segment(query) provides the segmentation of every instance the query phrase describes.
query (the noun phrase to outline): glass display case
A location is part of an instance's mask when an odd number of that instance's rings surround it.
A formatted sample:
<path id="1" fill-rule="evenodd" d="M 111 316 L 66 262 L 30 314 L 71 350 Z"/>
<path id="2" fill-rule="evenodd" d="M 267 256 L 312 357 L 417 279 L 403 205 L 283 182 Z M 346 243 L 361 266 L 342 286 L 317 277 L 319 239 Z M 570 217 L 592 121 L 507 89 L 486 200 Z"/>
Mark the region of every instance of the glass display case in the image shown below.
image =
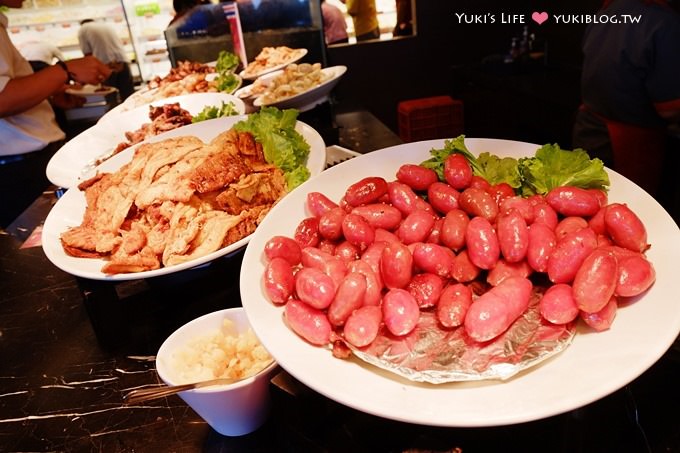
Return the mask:
<path id="1" fill-rule="evenodd" d="M 11 9 L 5 12 L 9 20 L 9 25 L 8 29 L 10 38 L 16 47 L 21 51 L 22 46 L 35 41 L 55 44 L 63 54 L 65 59 L 79 58 L 83 56 L 77 37 L 80 21 L 87 18 L 110 23 L 116 31 L 120 38 L 131 62 L 135 62 L 137 57 L 123 6 L 118 0 L 26 0 L 21 9 Z M 132 67 L 133 75 L 139 76 L 139 69 L 133 63 Z"/>
<path id="2" fill-rule="evenodd" d="M 172 0 L 119 0 L 122 4 L 130 29 L 135 48 L 138 54 L 138 61 L 142 80 L 149 81 L 155 76 L 165 76 L 171 68 L 165 38 L 163 33 L 173 16 Z"/>
<path id="3" fill-rule="evenodd" d="M 156 75 L 165 75 L 171 68 L 168 52 L 163 32 L 172 18 L 173 13 L 172 0 L 26 0 L 21 9 L 12 9 L 6 12 L 9 19 L 9 34 L 16 47 L 20 49 L 25 44 L 34 41 L 55 43 L 66 59 L 82 57 L 77 37 L 80 21 L 87 18 L 111 24 L 119 35 L 132 64 L 131 69 L 135 78 L 139 81 L 148 81 Z"/>
<path id="4" fill-rule="evenodd" d="M 325 49 L 319 0 L 246 0 L 237 3 L 247 61 L 254 59 L 265 46 L 286 46 L 294 48 L 305 48 L 309 51 L 304 60 L 310 62 L 325 62 Z M 200 5 L 194 8 L 181 19 L 166 29 L 165 33 L 170 59 L 173 66 L 179 61 L 188 60 L 202 62 L 214 61 L 221 50 L 235 51 L 233 41 L 224 10 L 225 5 L 234 2 L 225 2 L 217 4 Z"/>

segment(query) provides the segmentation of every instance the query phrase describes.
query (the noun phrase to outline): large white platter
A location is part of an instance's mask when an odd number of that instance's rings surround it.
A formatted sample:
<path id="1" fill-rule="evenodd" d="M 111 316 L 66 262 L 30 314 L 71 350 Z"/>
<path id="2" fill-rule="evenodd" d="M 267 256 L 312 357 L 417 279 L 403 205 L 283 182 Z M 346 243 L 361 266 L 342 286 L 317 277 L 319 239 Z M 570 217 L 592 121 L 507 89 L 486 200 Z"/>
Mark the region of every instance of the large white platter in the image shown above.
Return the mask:
<path id="1" fill-rule="evenodd" d="M 281 307 L 276 307 L 267 300 L 263 291 L 262 277 L 264 268 L 263 245 L 274 235 L 292 236 L 298 223 L 309 214 L 304 207 L 307 193 L 318 190 L 337 202 L 350 184 L 366 176 L 377 175 L 393 180 L 399 166 L 404 163 L 418 163 L 430 157 L 429 150 L 443 147 L 443 139 L 396 146 L 357 157 L 327 170 L 302 185 L 274 208 L 252 236 L 244 256 L 240 282 L 242 302 L 255 333 L 280 365 L 294 377 L 317 392 L 355 409 L 386 418 L 425 425 L 456 427 L 478 427 L 513 424 L 545 418 L 584 406 L 617 390 L 632 381 L 657 361 L 677 338 L 680 331 L 680 312 L 677 301 L 680 290 L 677 275 L 677 264 L 680 257 L 680 231 L 672 219 L 654 199 L 633 183 L 613 171 L 609 171 L 611 182 L 610 201 L 626 202 L 645 222 L 652 247 L 647 254 L 657 270 L 657 280 L 653 287 L 636 301 L 620 308 L 610 330 L 598 333 L 580 327 L 572 344 L 562 353 L 505 381 L 486 381 L 451 383 L 437 385 L 410 381 L 355 359 L 343 360 L 334 358 L 329 350 L 312 346 L 297 336 L 284 324 Z M 466 139 L 466 143 L 474 154 L 486 151 L 502 156 L 526 156 L 534 154 L 538 145 L 493 139 Z"/>
<path id="2" fill-rule="evenodd" d="M 221 106 L 223 102 L 227 103 L 232 102 L 240 114 L 245 113 L 245 105 L 243 101 L 235 96 L 221 93 L 196 93 L 157 101 L 110 117 L 97 123 L 70 140 L 55 153 L 47 165 L 46 174 L 51 183 L 61 187 L 70 188 L 92 175 L 82 170 L 91 162 L 115 148 L 119 143 L 127 141 L 124 133 L 134 131 L 140 128 L 143 124 L 151 122 L 149 115 L 149 107 L 162 105 L 176 102 L 194 116 L 208 106 Z"/>
<path id="3" fill-rule="evenodd" d="M 337 84 L 347 70 L 347 66 L 339 65 L 322 69 L 322 73 L 330 77 L 322 83 L 303 92 L 274 102 L 264 103 L 262 96 L 256 98 L 253 102 L 254 107 L 271 106 L 283 109 L 294 108 L 302 111 L 306 111 L 327 100 L 331 91 Z M 266 77 L 270 80 L 277 76 L 280 72 L 267 74 Z"/>
<path id="4" fill-rule="evenodd" d="M 57 267 L 73 275 L 89 279 L 117 281 L 147 278 L 168 274 L 195 267 L 234 252 L 247 244 L 249 237 L 244 238 L 237 242 L 205 256 L 181 264 L 144 272 L 110 275 L 100 272 L 106 260 L 100 259 L 76 258 L 66 254 L 60 242 L 60 235 L 70 227 L 80 225 L 86 208 L 85 193 L 74 187 L 67 190 L 52 208 L 45 221 L 42 233 L 42 247 L 48 259 Z M 179 136 L 196 136 L 205 142 L 209 141 L 220 133 L 229 129 L 237 122 L 247 117 L 243 115 L 234 117 L 224 117 L 193 124 L 158 135 L 142 143 L 153 142 Z M 308 157 L 307 165 L 312 177 L 322 172 L 325 166 L 326 156 L 325 143 L 317 131 L 305 123 L 298 121 L 296 128 L 310 145 L 310 153 Z M 136 145 L 125 150 L 103 163 L 98 169 L 103 172 L 114 172 L 132 159 Z"/>

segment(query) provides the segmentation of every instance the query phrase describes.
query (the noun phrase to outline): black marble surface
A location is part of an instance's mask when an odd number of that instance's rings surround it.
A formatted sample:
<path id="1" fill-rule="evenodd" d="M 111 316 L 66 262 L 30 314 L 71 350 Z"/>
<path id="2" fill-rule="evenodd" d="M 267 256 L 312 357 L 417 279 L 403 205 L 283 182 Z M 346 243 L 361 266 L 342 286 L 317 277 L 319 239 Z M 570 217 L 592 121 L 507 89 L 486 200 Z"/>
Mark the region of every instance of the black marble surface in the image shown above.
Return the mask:
<path id="1" fill-rule="evenodd" d="M 676 344 L 652 367 L 627 386 L 585 407 L 546 419 L 518 425 L 469 429 L 430 427 L 387 420 L 353 410 L 313 392 L 282 371 L 271 381 L 273 408 L 266 425 L 250 435 L 232 438 L 218 435 L 177 396 L 131 406 L 124 404 L 123 397 L 131 389 L 160 383 L 154 368 L 154 355 L 161 343 L 174 329 L 197 316 L 222 308 L 241 305 L 238 283 L 242 253 L 218 260 L 206 267 L 157 278 L 114 285 L 74 278 L 51 265 L 39 246 L 21 248 L 44 219 L 56 198 L 54 191 L 47 191 L 14 223 L 0 234 L 0 452 L 74 451 L 129 452 L 450 452 L 460 448 L 463 452 L 680 452 L 680 344 Z M 398 140 L 374 123 L 378 133 L 384 133 L 394 145 Z M 576 379 L 588 370 L 576 370 L 564 379 Z M 353 117 L 365 123 L 371 117 L 362 113 Z M 355 127 L 347 116 L 343 127 Z"/>

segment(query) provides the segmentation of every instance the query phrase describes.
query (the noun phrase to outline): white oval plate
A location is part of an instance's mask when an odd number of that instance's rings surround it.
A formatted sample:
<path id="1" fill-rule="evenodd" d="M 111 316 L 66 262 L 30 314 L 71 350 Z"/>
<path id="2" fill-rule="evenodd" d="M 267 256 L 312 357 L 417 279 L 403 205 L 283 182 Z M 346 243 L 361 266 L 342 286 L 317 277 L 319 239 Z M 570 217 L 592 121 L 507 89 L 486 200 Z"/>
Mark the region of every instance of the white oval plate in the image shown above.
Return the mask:
<path id="1" fill-rule="evenodd" d="M 124 133 L 138 130 L 144 123 L 150 123 L 149 112 L 149 106 L 160 106 L 166 104 L 178 102 L 182 108 L 194 115 L 200 112 L 207 106 L 221 106 L 222 102 L 228 103 L 232 101 L 240 115 L 245 113 L 245 105 L 243 101 L 235 96 L 221 93 L 195 93 L 193 94 L 169 98 L 136 108 L 111 117 L 94 125 L 67 142 L 53 155 L 46 168 L 46 173 L 48 180 L 59 187 L 68 188 L 75 186 L 91 175 L 83 173 L 83 168 L 93 161 L 112 150 L 120 143 L 127 141 Z"/>
<path id="2" fill-rule="evenodd" d="M 308 50 L 304 48 L 299 48 L 297 49 L 292 49 L 295 51 L 291 54 L 291 58 L 285 62 L 274 66 L 268 67 L 260 71 L 255 73 L 251 73 L 247 71 L 247 67 L 238 74 L 245 80 L 254 80 L 263 75 L 283 68 L 290 64 L 294 63 L 298 61 L 304 57 L 308 52 Z"/>
<path id="3" fill-rule="evenodd" d="M 155 88 L 151 89 L 147 88 L 143 88 L 136 91 L 125 100 L 107 112 L 100 120 L 131 110 L 137 107 L 149 104 L 155 100 L 159 89 Z"/>
<path id="4" fill-rule="evenodd" d="M 269 103 L 264 103 L 261 96 L 255 99 L 252 104 L 256 107 L 271 106 L 281 109 L 295 108 L 301 111 L 306 111 L 327 100 L 331 91 L 337 84 L 342 76 L 347 70 L 347 66 L 339 65 L 321 69 L 322 72 L 330 76 L 329 78 L 322 83 L 303 92 L 292 96 Z M 268 74 L 267 77 L 274 77 L 281 72 Z"/>
<path id="5" fill-rule="evenodd" d="M 42 233 L 42 247 L 48 259 L 56 266 L 64 271 L 73 275 L 90 279 L 116 281 L 142 279 L 168 274 L 195 267 L 234 252 L 247 244 L 250 235 L 230 245 L 205 256 L 177 265 L 144 272 L 109 275 L 100 272 L 106 260 L 102 259 L 78 258 L 65 254 L 59 238 L 61 234 L 69 228 L 81 224 L 86 207 L 84 192 L 74 187 L 67 190 L 52 208 L 45 221 Z M 155 136 L 143 143 L 160 141 L 169 138 L 181 136 L 195 136 L 206 142 L 230 128 L 236 123 L 246 118 L 246 115 L 213 119 L 190 125 Z M 325 166 L 326 156 L 325 143 L 317 131 L 305 123 L 298 121 L 296 127 L 310 146 L 310 153 L 308 157 L 307 165 L 312 177 L 322 172 Z M 125 150 L 108 160 L 98 167 L 102 172 L 114 172 L 132 159 L 135 150 L 141 143 Z"/>
<path id="6" fill-rule="evenodd" d="M 243 80 L 238 74 L 238 82 L 235 88 L 229 93 L 205 92 L 201 92 L 187 93 L 183 95 L 169 97 L 165 97 L 159 92 L 160 88 L 148 89 L 142 89 L 137 91 L 130 96 L 123 102 L 110 110 L 100 118 L 100 121 L 133 109 L 141 106 L 145 106 L 173 98 L 195 94 L 231 94 L 241 87 Z M 206 74 L 206 80 L 211 81 L 217 77 L 217 74 L 211 73 Z"/>
<path id="7" fill-rule="evenodd" d="M 677 263 L 680 256 L 680 231 L 674 221 L 652 197 L 627 179 L 612 171 L 608 171 L 611 181 L 609 200 L 625 202 L 637 213 L 646 225 L 652 247 L 647 253 L 657 272 L 656 284 L 636 301 L 620 308 L 610 330 L 598 333 L 580 327 L 572 344 L 562 353 L 505 381 L 486 381 L 433 384 L 413 382 L 355 359 L 343 360 L 334 358 L 330 350 L 310 345 L 295 334 L 284 324 L 281 307 L 275 306 L 264 296 L 262 278 L 264 267 L 263 246 L 274 235 L 292 236 L 298 223 L 309 214 L 305 209 L 306 194 L 318 190 L 335 201 L 339 200 L 349 185 L 364 177 L 378 175 L 394 181 L 397 168 L 404 163 L 419 163 L 430 157 L 429 150 L 443 148 L 443 139 L 400 145 L 353 158 L 327 170 L 306 182 L 277 205 L 251 237 L 243 259 L 240 284 L 242 302 L 256 335 L 279 364 L 294 377 L 317 392 L 355 409 L 389 419 L 425 425 L 455 427 L 477 427 L 515 424 L 548 417 L 584 406 L 621 388 L 636 378 L 658 360 L 676 339 L 680 330 L 680 312 L 678 305 Z M 475 155 L 486 151 L 502 156 L 533 156 L 538 145 L 512 141 L 469 138 L 465 143 Z"/>

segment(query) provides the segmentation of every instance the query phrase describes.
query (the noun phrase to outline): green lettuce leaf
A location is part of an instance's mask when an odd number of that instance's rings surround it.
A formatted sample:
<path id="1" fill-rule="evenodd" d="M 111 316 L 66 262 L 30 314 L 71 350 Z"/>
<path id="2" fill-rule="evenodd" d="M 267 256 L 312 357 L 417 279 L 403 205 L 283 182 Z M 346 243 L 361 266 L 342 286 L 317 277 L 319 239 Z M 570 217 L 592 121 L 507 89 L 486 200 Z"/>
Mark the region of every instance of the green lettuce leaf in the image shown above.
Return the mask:
<path id="1" fill-rule="evenodd" d="M 453 139 L 445 141 L 443 149 L 433 149 L 429 152 L 433 157 L 421 163 L 422 166 L 433 169 L 438 175 L 440 180 L 444 181 L 444 161 L 451 155 L 456 153 L 464 155 L 470 164 L 474 174 L 484 178 L 491 184 L 507 183 L 511 186 L 516 189 L 521 186 L 521 177 L 519 172 L 518 163 L 516 159 L 509 157 L 501 158 L 495 155 L 485 152 L 476 157 L 469 151 L 464 142 L 465 136 L 461 135 Z"/>
<path id="2" fill-rule="evenodd" d="M 192 123 L 196 123 L 198 122 L 221 117 L 228 116 L 238 115 L 239 113 L 235 106 L 233 102 L 226 103 L 222 100 L 221 106 L 206 106 L 203 110 L 192 117 Z"/>
<path id="3" fill-rule="evenodd" d="M 239 57 L 235 54 L 225 50 L 221 50 L 218 55 L 215 68 L 218 73 L 233 72 L 235 71 L 241 62 Z"/>
<path id="4" fill-rule="evenodd" d="M 584 188 L 594 188 L 607 190 L 610 183 L 603 163 L 599 158 L 591 159 L 586 151 L 582 149 L 576 149 L 572 151 L 562 149 L 556 144 L 547 144 L 537 150 L 534 157 L 520 159 L 519 166 L 523 181 L 521 194 L 525 196 L 536 194 L 545 194 L 553 188 L 561 186 L 574 186 Z"/>
<path id="5" fill-rule="evenodd" d="M 438 175 L 440 180 L 444 180 L 444 162 L 451 154 L 458 153 L 464 155 L 470 164 L 474 174 L 484 178 L 492 185 L 505 182 L 515 189 L 516 193 L 526 197 L 536 194 L 545 194 L 553 188 L 560 186 L 574 186 L 584 188 L 595 188 L 607 191 L 610 183 L 603 163 L 599 158 L 591 159 L 584 149 L 564 150 L 557 145 L 546 144 L 537 150 L 534 156 L 517 159 L 509 157 L 501 158 L 486 151 L 475 157 L 465 145 L 465 135 L 449 140 L 445 140 L 443 149 L 431 149 L 429 158 L 420 164 L 425 167 L 433 169 Z"/>
<path id="6" fill-rule="evenodd" d="M 225 50 L 219 52 L 215 67 L 217 75 L 216 80 L 216 86 L 219 92 L 231 93 L 237 89 L 241 80 L 235 73 L 241 62 L 239 57 L 235 54 Z"/>
<path id="7" fill-rule="evenodd" d="M 229 94 L 235 91 L 238 87 L 240 83 L 239 77 L 233 73 L 229 72 L 224 73 L 220 73 L 216 79 L 216 87 L 218 91 Z"/>
<path id="8" fill-rule="evenodd" d="M 515 189 L 521 188 L 522 183 L 518 165 L 518 160 L 510 157 L 506 157 L 502 158 L 484 151 L 477 157 L 477 168 L 473 167 L 473 173 L 486 179 L 492 185 L 502 183 L 506 183 Z"/>
<path id="9" fill-rule="evenodd" d="M 435 171 L 441 181 L 445 181 L 444 174 L 444 162 L 449 156 L 455 153 L 463 154 L 471 164 L 474 170 L 476 163 L 476 158 L 466 147 L 464 142 L 465 136 L 461 135 L 456 138 L 449 140 L 445 140 L 443 149 L 432 149 L 429 153 L 433 156 L 419 165 L 429 168 Z"/>
<path id="10" fill-rule="evenodd" d="M 267 162 L 280 168 L 285 173 L 289 191 L 308 179 L 310 175 L 306 163 L 310 151 L 310 147 L 301 134 L 295 130 L 296 123 L 299 112 L 294 109 L 280 110 L 274 107 L 262 107 L 259 112 L 250 115 L 245 119 L 235 124 L 234 128 L 241 132 L 250 132 L 262 146 L 264 155 Z"/>

